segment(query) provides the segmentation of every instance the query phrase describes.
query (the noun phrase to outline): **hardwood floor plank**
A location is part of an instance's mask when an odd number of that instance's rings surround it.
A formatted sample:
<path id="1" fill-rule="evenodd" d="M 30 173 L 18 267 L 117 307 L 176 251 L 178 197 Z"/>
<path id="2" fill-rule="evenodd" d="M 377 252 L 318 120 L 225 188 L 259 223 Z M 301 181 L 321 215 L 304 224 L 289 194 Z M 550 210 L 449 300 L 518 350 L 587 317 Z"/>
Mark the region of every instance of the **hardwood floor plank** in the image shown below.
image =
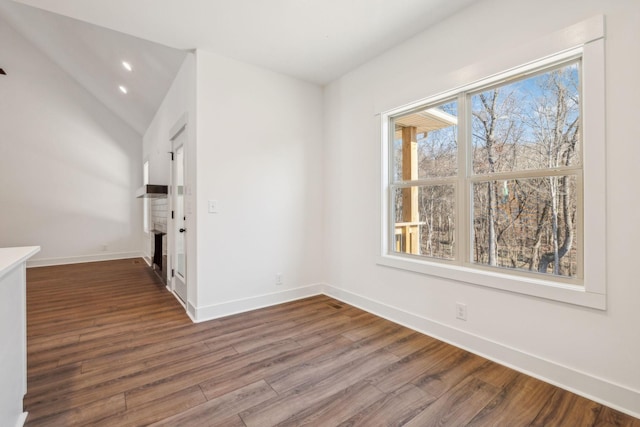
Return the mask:
<path id="1" fill-rule="evenodd" d="M 195 343 L 169 349 L 165 351 L 153 354 L 147 357 L 131 361 L 121 364 L 116 372 L 111 365 L 100 369 L 89 371 L 96 382 L 100 382 L 119 377 L 135 374 L 152 368 L 179 363 L 194 357 L 204 356 L 207 354 L 214 354 L 211 349 L 201 342 L 195 342 Z M 234 353 L 228 346 L 222 353 L 216 353 L 215 360 Z M 83 363 L 83 373 L 87 374 L 87 370 Z"/>
<path id="2" fill-rule="evenodd" d="M 472 375 L 488 363 L 492 363 L 481 357 L 459 349 L 449 345 L 449 354 L 443 356 L 443 359 L 437 363 L 425 373 L 414 379 L 410 382 L 437 398 L 452 388 L 468 376 Z"/>
<path id="3" fill-rule="evenodd" d="M 374 426 L 453 424 L 516 426 L 531 425 L 640 426 L 640 421 L 366 312 L 329 297 L 320 295 L 193 325 L 180 304 L 141 259 L 130 259 L 83 264 L 27 269 L 27 297 L 28 391 L 24 401 L 29 416 L 25 427 L 40 426 L 164 426 L 267 427 L 275 425 Z"/>
<path id="4" fill-rule="evenodd" d="M 408 427 L 421 427 L 442 426 L 446 425 L 455 426 L 461 426 L 465 425 L 499 393 L 500 389 L 475 378 L 469 377 L 448 392 L 444 394 L 424 410 L 411 419 L 406 425 Z"/>
<path id="5" fill-rule="evenodd" d="M 44 393 L 49 393 L 53 390 L 62 390 L 67 393 L 88 388 L 122 378 L 126 379 L 134 377 L 153 368 L 164 369 L 163 366 L 170 366 L 177 363 L 188 363 L 192 358 L 198 364 L 213 360 L 218 360 L 228 355 L 234 354 L 233 350 L 229 348 L 222 352 L 214 353 L 203 343 L 197 343 L 192 345 L 176 348 L 159 355 L 155 355 L 132 364 L 120 364 L 117 369 L 110 368 L 97 372 L 93 372 L 91 376 L 79 375 L 77 368 L 81 370 L 81 365 L 76 364 L 72 365 L 55 378 L 49 378 L 43 377 L 29 388 L 29 398 L 33 399 Z M 67 384 L 70 378 L 75 379 L 72 385 Z"/>
<path id="6" fill-rule="evenodd" d="M 372 335 L 389 326 L 384 319 L 379 318 L 375 317 L 373 321 L 366 324 L 360 327 L 351 330 L 343 334 L 346 337 L 355 342 L 366 338 Z"/>
<path id="7" fill-rule="evenodd" d="M 127 405 L 127 410 L 101 419 L 89 425 L 99 427 L 113 427 L 111 426 L 125 427 L 142 426 L 186 411 L 207 401 L 198 386 L 193 386 L 171 394 L 166 394 L 153 401 L 149 401 L 142 405 L 132 408 Z"/>
<path id="8" fill-rule="evenodd" d="M 86 330 L 80 330 L 79 342 L 91 341 L 97 339 L 104 339 L 108 337 L 112 339 L 116 339 L 131 333 L 131 321 L 136 322 L 138 328 L 143 328 L 147 330 L 151 328 L 156 327 L 168 330 L 175 327 L 187 324 L 183 316 L 177 316 L 174 310 L 154 310 L 152 318 L 145 320 L 139 313 L 135 313 L 130 316 L 120 316 L 109 321 L 105 319 L 100 319 L 96 321 L 96 325 Z"/>
<path id="9" fill-rule="evenodd" d="M 281 357 L 289 352 L 301 350 L 299 345 L 292 340 L 285 340 L 265 346 L 262 350 L 249 354 L 245 353 L 236 357 L 219 359 L 216 363 L 197 366 L 177 372 L 173 372 L 158 379 L 130 389 L 127 393 L 127 402 L 131 405 L 139 405 L 164 393 L 169 393 L 182 388 L 191 384 L 202 384 L 228 372 L 260 365 Z M 214 398 L 208 387 L 201 387 L 208 399 Z M 235 381 L 225 386 L 235 389 L 242 385 Z"/>
<path id="10" fill-rule="evenodd" d="M 30 397 L 32 397 L 42 393 L 49 393 L 52 389 L 59 388 L 64 388 L 71 378 L 78 377 L 82 372 L 82 368 L 80 363 L 67 365 L 50 367 L 45 372 L 28 376 Z"/>
<path id="11" fill-rule="evenodd" d="M 385 392 L 393 392 L 407 383 L 430 371 L 431 367 L 453 352 L 455 348 L 440 342 L 431 342 L 427 346 L 408 355 L 369 378 L 369 381 L 381 390 Z"/>
<path id="12" fill-rule="evenodd" d="M 125 398 L 123 392 L 109 397 L 93 401 L 81 407 L 66 408 L 55 413 L 44 417 L 38 417 L 34 414 L 30 412 L 26 424 L 30 427 L 41 426 L 45 427 L 58 426 L 83 426 L 111 415 L 121 413 L 126 410 Z"/>
<path id="13" fill-rule="evenodd" d="M 469 426 L 505 425 L 516 426 L 529 426 L 541 411 L 550 399 L 554 390 L 553 386 L 523 374 L 519 374 L 514 381 L 509 384 L 484 408 L 469 422 Z"/>
<path id="14" fill-rule="evenodd" d="M 300 386 L 281 394 L 277 397 L 240 413 L 240 416 L 245 423 L 247 427 L 273 425 L 284 421 L 317 402 L 325 399 L 356 383 L 372 373 L 397 360 L 397 357 L 383 350 L 379 350 L 363 357 L 355 359 L 344 365 L 338 370 L 325 378 L 321 373 L 318 378 L 311 380 Z"/>
<path id="15" fill-rule="evenodd" d="M 54 321 L 48 322 L 39 326 L 27 324 L 28 330 L 28 335 L 45 335 L 49 331 L 54 328 L 58 331 L 63 332 L 73 332 L 75 334 L 78 329 L 86 328 L 95 326 L 96 319 L 79 319 L 60 321 Z"/>
<path id="16" fill-rule="evenodd" d="M 39 413 L 50 413 L 62 406 L 66 410 L 84 405 L 100 399 L 101 396 L 124 392 L 129 393 L 130 389 L 149 388 L 154 384 L 162 382 L 166 377 L 179 375 L 188 372 L 198 372 L 215 363 L 226 356 L 236 354 L 232 347 L 202 356 L 191 357 L 177 363 L 156 367 L 130 375 L 120 377 L 106 381 L 95 383 L 91 376 L 82 375 L 72 380 L 67 388 L 53 390 L 49 393 L 32 397 L 28 391 L 25 400 L 25 404 L 30 412 Z"/>
<path id="17" fill-rule="evenodd" d="M 597 427 L 640 427 L 640 419 L 637 419 L 613 409 L 607 407 L 603 407 L 599 414 L 598 418 L 594 426 Z"/>
<path id="18" fill-rule="evenodd" d="M 327 303 L 329 299 L 325 296 L 318 296 L 289 302 L 256 310 L 249 311 L 239 314 L 227 316 L 216 320 L 223 324 L 227 333 L 252 327 L 259 324 L 274 324 L 281 321 L 286 321 L 315 312 L 320 311 L 327 315 L 335 313 L 335 309 L 331 310 Z"/>
<path id="19" fill-rule="evenodd" d="M 556 389 L 551 398 L 531 424 L 532 427 L 559 427 L 569 425 L 574 425 L 578 426 L 587 425 L 594 425 L 602 408 L 602 406 L 592 401 L 561 389 Z"/>
<path id="20" fill-rule="evenodd" d="M 220 375 L 203 382 L 199 384 L 209 400 L 219 395 L 227 392 L 235 386 L 249 384 L 260 378 L 267 378 L 274 374 L 286 371 L 292 366 L 297 366 L 315 358 L 322 354 L 329 353 L 336 349 L 344 346 L 346 341 L 343 337 L 336 336 L 314 346 L 301 347 L 239 368 L 235 370 L 225 372 Z"/>
<path id="21" fill-rule="evenodd" d="M 233 416 L 223 420 L 216 420 L 206 425 L 206 427 L 246 427 L 244 423 L 238 415 Z M 193 427 L 200 427 L 203 425 L 193 425 Z"/>
<path id="22" fill-rule="evenodd" d="M 275 331 L 254 337 L 250 339 L 237 342 L 234 346 L 239 353 L 248 352 L 253 350 L 275 340 L 287 338 L 295 339 L 298 334 L 311 334 L 315 335 L 317 330 L 324 330 L 328 328 L 333 328 L 350 323 L 351 319 L 345 316 L 335 315 L 328 318 L 318 318 L 305 319 L 304 321 L 294 322 L 287 328 L 279 328 Z"/>
<path id="23" fill-rule="evenodd" d="M 278 427 L 294 427 L 306 425 L 317 426 L 335 426 L 359 412 L 384 396 L 385 394 L 363 380 L 351 386 L 347 387 L 332 395 L 306 408 L 283 421 L 278 423 Z"/>
<path id="24" fill-rule="evenodd" d="M 412 332 L 412 333 L 388 347 L 387 350 L 392 353 L 401 358 L 405 357 L 435 343 L 441 343 L 438 340 L 418 332 Z"/>
<path id="25" fill-rule="evenodd" d="M 363 426 L 401 426 L 406 424 L 409 420 L 429 406 L 436 398 L 411 384 L 407 384 L 394 392 L 383 394 L 382 398 L 370 405 L 340 424 L 339 427 Z"/>
<path id="26" fill-rule="evenodd" d="M 81 335 L 78 333 L 73 332 L 68 334 L 57 334 L 47 337 L 47 339 L 32 339 L 28 346 L 27 352 L 31 355 L 44 352 L 51 351 L 60 347 L 79 343 Z"/>
<path id="27" fill-rule="evenodd" d="M 186 345 L 192 342 L 202 341 L 210 338 L 218 332 L 204 328 L 194 328 L 190 330 L 188 325 L 183 325 L 176 328 L 169 328 L 165 330 L 161 328 L 148 328 L 146 334 L 142 336 L 132 336 L 115 341 L 110 339 L 101 339 L 94 342 L 79 343 L 74 352 L 67 354 L 60 359 L 61 363 L 69 363 L 79 361 L 83 361 L 83 372 L 103 369 L 116 363 L 126 363 Z M 191 334 L 185 334 L 188 330 Z"/>
<path id="28" fill-rule="evenodd" d="M 261 380 L 207 401 L 177 415 L 162 420 L 153 424 L 154 427 L 164 427 L 185 426 L 190 425 L 195 426 L 218 425 L 216 420 L 232 420 L 236 419 L 244 425 L 237 414 L 278 395 L 264 380 Z"/>
<path id="29" fill-rule="evenodd" d="M 321 354 L 315 359 L 300 365 L 290 365 L 288 369 L 266 378 L 268 383 L 279 393 L 284 392 L 307 382 L 317 378 L 319 372 L 329 375 L 336 371 L 340 370 L 345 364 L 349 363 L 353 360 L 364 356 L 387 346 L 397 340 L 402 338 L 407 331 L 400 328 L 395 325 L 388 325 L 389 327 L 377 330 L 377 332 L 367 338 L 349 345 L 344 345 L 332 351 Z"/>
<path id="30" fill-rule="evenodd" d="M 194 342 L 204 341 L 217 333 L 217 331 L 193 330 L 188 334 L 189 328 L 180 328 L 176 330 L 171 330 L 166 332 L 163 337 L 162 331 L 153 330 L 149 335 L 130 339 L 125 343 L 118 343 L 111 348 L 107 346 L 89 350 L 83 354 L 78 351 L 60 360 L 68 363 L 81 360 L 84 373 L 103 370 L 116 363 L 129 363 L 158 354 L 179 348 Z M 109 343 L 108 338 L 102 342 Z"/>
<path id="31" fill-rule="evenodd" d="M 44 360 L 37 364 L 30 364 L 28 359 L 27 364 L 28 371 L 27 373 L 28 379 L 34 376 L 43 375 L 47 375 L 53 370 L 59 368 L 58 361 L 54 359 L 55 360 Z"/>
<path id="32" fill-rule="evenodd" d="M 325 319 L 326 313 L 315 311 L 305 316 L 295 315 L 288 319 L 283 319 L 279 321 L 259 324 L 232 332 L 218 335 L 204 342 L 211 348 L 217 348 L 221 346 L 232 346 L 240 353 L 251 351 L 270 343 L 292 338 L 292 331 L 296 329 L 298 324 L 302 325 Z"/>
<path id="33" fill-rule="evenodd" d="M 376 320 L 376 318 L 368 313 L 362 313 L 352 316 L 345 316 L 350 318 L 350 322 L 340 322 L 342 323 L 328 325 L 323 328 L 311 332 L 307 331 L 295 331 L 295 335 L 293 338 L 300 344 L 304 346 L 313 345 L 322 340 L 338 335 L 344 334 L 361 326 L 370 324 Z"/>
<path id="34" fill-rule="evenodd" d="M 514 370 L 496 363 L 489 362 L 480 367 L 482 368 L 473 372 L 473 376 L 485 382 L 500 388 L 505 388 L 510 383 L 514 381 L 520 373 Z"/>

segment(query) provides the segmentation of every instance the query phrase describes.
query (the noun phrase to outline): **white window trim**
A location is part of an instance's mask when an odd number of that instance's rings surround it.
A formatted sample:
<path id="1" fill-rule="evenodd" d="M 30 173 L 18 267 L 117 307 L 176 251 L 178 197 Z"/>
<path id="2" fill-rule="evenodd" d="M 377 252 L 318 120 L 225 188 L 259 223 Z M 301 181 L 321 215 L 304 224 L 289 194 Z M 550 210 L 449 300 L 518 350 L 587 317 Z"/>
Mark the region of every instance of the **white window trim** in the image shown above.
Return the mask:
<path id="1" fill-rule="evenodd" d="M 381 145 L 382 177 L 380 246 L 381 251 L 376 263 L 381 265 L 486 287 L 604 310 L 606 306 L 606 258 L 605 103 L 604 17 L 599 16 L 575 25 L 518 49 L 517 53 L 507 57 L 519 58 L 519 62 L 507 67 L 508 71 L 493 75 L 470 84 L 380 114 L 382 141 Z M 532 277 L 511 272 L 507 273 L 497 270 L 463 265 L 461 260 L 453 262 L 438 261 L 398 254 L 390 250 L 389 230 L 391 218 L 389 190 L 390 183 L 388 138 L 389 134 L 389 118 L 400 113 L 423 105 L 454 98 L 458 93 L 470 91 L 540 67 L 570 58 L 582 52 L 582 86 L 584 90 L 582 103 L 583 125 L 583 139 L 582 152 L 584 188 L 583 201 L 583 229 L 587 231 L 583 238 L 583 256 L 584 278 L 582 287 L 564 283 L 551 277 Z M 530 57 L 523 57 L 522 53 L 529 52 Z M 480 64 L 476 69 L 489 68 Z"/>

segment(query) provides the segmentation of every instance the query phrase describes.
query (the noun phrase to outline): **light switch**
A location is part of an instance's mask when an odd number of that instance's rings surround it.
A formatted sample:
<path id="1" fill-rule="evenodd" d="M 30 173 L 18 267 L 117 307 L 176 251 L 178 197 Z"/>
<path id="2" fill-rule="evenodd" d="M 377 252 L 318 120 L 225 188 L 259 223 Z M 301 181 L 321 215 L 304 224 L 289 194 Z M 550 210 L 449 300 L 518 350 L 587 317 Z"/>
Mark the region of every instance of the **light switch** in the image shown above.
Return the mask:
<path id="1" fill-rule="evenodd" d="M 211 213 L 218 213 L 218 201 L 216 200 L 209 200 L 208 203 L 208 212 Z"/>

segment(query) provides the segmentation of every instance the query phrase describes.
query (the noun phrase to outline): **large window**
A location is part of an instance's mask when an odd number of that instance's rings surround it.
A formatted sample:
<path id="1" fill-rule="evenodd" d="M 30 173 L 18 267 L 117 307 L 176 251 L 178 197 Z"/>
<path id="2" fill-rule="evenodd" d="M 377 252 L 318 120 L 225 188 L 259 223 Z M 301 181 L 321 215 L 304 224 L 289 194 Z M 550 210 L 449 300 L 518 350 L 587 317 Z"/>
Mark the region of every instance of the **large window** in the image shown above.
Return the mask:
<path id="1" fill-rule="evenodd" d="M 382 114 L 385 155 L 383 251 L 384 264 L 480 284 L 553 298 L 559 292 L 531 291 L 533 285 L 603 295 L 604 284 L 585 281 L 588 261 L 603 255 L 605 250 L 596 248 L 586 255 L 585 242 L 602 243 L 604 219 L 588 215 L 585 225 L 585 194 L 603 189 L 600 182 L 589 188 L 585 174 L 593 174 L 604 181 L 604 158 L 590 158 L 590 163 L 585 163 L 585 152 L 603 153 L 603 105 L 586 107 L 584 94 L 593 95 L 593 103 L 603 99 L 603 88 L 594 74 L 585 80 L 585 62 L 591 70 L 603 68 L 603 60 L 595 61 L 593 49 L 576 48 L 417 103 Z M 576 303 L 603 308 L 605 299 L 586 297 Z M 604 195 L 586 197 L 588 203 L 603 203 Z M 592 273 L 594 280 L 605 280 L 602 271 Z M 567 295 L 556 299 L 576 302 Z"/>

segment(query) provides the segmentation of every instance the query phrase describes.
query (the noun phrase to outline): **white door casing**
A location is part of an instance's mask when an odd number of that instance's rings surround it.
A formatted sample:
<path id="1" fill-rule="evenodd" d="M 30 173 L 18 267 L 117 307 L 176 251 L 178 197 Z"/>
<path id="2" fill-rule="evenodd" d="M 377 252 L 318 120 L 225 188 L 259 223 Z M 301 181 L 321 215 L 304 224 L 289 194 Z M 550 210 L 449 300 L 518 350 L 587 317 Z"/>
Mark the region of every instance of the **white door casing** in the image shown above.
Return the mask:
<path id="1" fill-rule="evenodd" d="M 171 179 L 172 208 L 173 212 L 172 230 L 174 238 L 172 248 L 172 289 L 182 302 L 186 304 L 187 300 L 187 289 L 186 266 L 187 259 L 186 248 L 187 233 L 186 224 L 185 193 L 185 153 L 186 127 L 182 127 L 172 139 L 172 147 L 173 157 Z"/>

